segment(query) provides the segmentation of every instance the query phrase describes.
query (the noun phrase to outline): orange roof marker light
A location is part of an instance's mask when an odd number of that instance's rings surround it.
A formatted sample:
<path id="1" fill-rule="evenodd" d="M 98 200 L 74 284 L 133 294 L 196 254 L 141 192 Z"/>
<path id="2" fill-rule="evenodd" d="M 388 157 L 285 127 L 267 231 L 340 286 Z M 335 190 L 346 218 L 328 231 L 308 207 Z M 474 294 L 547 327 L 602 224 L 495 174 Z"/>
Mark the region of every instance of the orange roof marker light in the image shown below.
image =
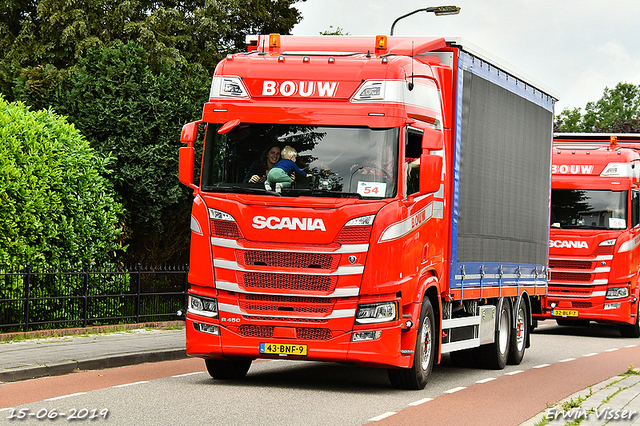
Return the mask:
<path id="1" fill-rule="evenodd" d="M 269 37 L 269 48 L 280 48 L 281 45 L 280 40 L 280 34 L 270 34 Z"/>
<path id="2" fill-rule="evenodd" d="M 615 136 L 611 136 L 610 139 L 610 150 L 614 150 L 616 148 L 617 144 L 617 137 Z"/>
<path id="3" fill-rule="evenodd" d="M 381 50 L 387 50 L 387 36 L 383 35 L 377 35 L 376 38 L 376 49 Z"/>

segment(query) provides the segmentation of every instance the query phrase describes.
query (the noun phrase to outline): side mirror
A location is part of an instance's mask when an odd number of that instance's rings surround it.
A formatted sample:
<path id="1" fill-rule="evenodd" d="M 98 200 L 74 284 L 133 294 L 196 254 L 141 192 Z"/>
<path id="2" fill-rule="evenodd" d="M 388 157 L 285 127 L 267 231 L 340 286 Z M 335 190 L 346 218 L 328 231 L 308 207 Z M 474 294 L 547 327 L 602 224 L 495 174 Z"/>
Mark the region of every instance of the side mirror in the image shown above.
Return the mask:
<path id="1" fill-rule="evenodd" d="M 180 142 L 185 143 L 192 145 L 195 141 L 197 136 L 198 130 L 198 125 L 200 121 L 191 122 L 184 125 L 181 133 Z"/>
<path id="2" fill-rule="evenodd" d="M 196 188 L 193 181 L 194 172 L 195 156 L 195 150 L 193 146 L 188 146 L 179 148 L 179 181 L 184 184 L 194 189 Z"/>
<path id="3" fill-rule="evenodd" d="M 422 140 L 422 150 L 442 150 L 444 147 L 444 136 L 442 131 L 428 128 L 429 129 L 424 129 Z"/>
<path id="4" fill-rule="evenodd" d="M 179 148 L 179 181 L 184 184 L 194 189 L 197 188 L 193 181 L 194 172 L 195 156 L 194 142 L 196 141 L 198 130 L 198 125 L 202 121 L 195 121 L 184 125 L 181 134 L 180 141 L 188 146 Z"/>
<path id="5" fill-rule="evenodd" d="M 438 191 L 440 189 L 443 164 L 442 163 L 443 158 L 436 155 L 422 154 L 420 157 L 420 178 L 419 191 L 424 194 Z"/>

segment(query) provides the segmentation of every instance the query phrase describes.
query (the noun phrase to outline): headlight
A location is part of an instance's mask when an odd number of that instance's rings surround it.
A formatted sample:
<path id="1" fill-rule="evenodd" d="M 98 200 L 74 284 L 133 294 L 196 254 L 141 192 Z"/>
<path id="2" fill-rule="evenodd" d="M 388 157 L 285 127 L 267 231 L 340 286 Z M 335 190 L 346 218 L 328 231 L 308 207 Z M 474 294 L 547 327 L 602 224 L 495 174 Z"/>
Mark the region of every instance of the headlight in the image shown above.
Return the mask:
<path id="1" fill-rule="evenodd" d="M 218 210 L 210 208 L 208 209 L 209 213 L 209 217 L 212 219 L 232 222 L 236 222 L 235 218 L 231 215 L 225 212 Z"/>
<path id="2" fill-rule="evenodd" d="M 193 325 L 195 330 L 205 333 L 216 335 L 220 336 L 220 329 L 218 326 L 208 325 L 210 324 L 195 323 L 194 321 Z"/>
<path id="3" fill-rule="evenodd" d="M 382 331 L 378 330 L 379 331 L 358 332 L 354 332 L 352 335 L 351 341 L 354 342 L 365 341 L 369 341 L 379 339 L 381 336 Z"/>
<path id="4" fill-rule="evenodd" d="M 350 220 L 344 225 L 345 227 L 358 226 L 370 226 L 372 225 L 375 218 L 375 215 L 367 215 L 369 216 L 364 216 L 356 218 Z"/>
<path id="5" fill-rule="evenodd" d="M 629 288 L 627 287 L 620 287 L 616 288 L 611 288 L 607 289 L 606 295 L 606 299 L 615 299 L 624 298 L 629 296 Z"/>
<path id="6" fill-rule="evenodd" d="M 357 310 L 355 324 L 365 324 L 389 322 L 397 319 L 397 302 L 385 302 L 381 303 L 375 303 L 359 305 Z"/>
<path id="7" fill-rule="evenodd" d="M 188 306 L 188 311 L 193 314 L 209 317 L 217 317 L 218 313 L 217 303 L 216 299 L 206 298 L 197 296 L 189 295 Z"/>

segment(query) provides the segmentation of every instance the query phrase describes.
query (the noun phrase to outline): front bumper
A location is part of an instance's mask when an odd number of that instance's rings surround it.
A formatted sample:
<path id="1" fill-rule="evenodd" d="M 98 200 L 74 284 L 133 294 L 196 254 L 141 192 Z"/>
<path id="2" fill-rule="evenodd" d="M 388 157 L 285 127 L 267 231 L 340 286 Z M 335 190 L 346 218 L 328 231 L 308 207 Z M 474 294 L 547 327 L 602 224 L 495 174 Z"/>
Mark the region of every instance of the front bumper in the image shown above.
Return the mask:
<path id="1" fill-rule="evenodd" d="M 289 359 L 346 362 L 369 366 L 410 368 L 413 358 L 413 353 L 400 353 L 402 334 L 402 324 L 398 321 L 383 326 L 367 327 L 359 326 L 356 331 L 381 331 L 380 337 L 374 340 L 351 342 L 352 332 L 333 332 L 331 338 L 324 340 L 308 340 L 296 338 L 294 329 L 301 326 L 297 324 L 284 324 L 274 327 L 274 337 L 249 337 L 239 334 L 237 326 L 224 326 L 214 319 L 188 314 L 186 322 L 186 348 L 188 356 L 215 359 L 221 359 L 237 357 L 275 359 Z M 260 343 L 307 345 L 307 356 L 277 354 L 260 354 Z M 199 331 L 194 327 L 194 323 L 213 325 L 220 327 L 220 336 Z"/>

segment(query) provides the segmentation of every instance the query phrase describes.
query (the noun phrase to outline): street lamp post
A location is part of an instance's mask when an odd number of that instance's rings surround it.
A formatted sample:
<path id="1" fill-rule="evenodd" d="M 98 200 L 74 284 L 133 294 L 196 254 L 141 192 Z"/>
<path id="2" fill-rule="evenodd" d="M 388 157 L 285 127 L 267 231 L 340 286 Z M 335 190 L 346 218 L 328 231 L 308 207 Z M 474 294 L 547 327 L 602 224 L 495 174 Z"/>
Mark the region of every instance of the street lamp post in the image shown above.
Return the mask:
<path id="1" fill-rule="evenodd" d="M 449 15 L 454 15 L 459 13 L 461 8 L 457 6 L 438 6 L 432 7 L 418 9 L 406 14 L 399 17 L 393 22 L 390 32 L 390 36 L 393 36 L 394 27 L 397 22 L 402 19 L 422 11 L 429 13 L 429 12 L 433 12 L 436 16 Z"/>

